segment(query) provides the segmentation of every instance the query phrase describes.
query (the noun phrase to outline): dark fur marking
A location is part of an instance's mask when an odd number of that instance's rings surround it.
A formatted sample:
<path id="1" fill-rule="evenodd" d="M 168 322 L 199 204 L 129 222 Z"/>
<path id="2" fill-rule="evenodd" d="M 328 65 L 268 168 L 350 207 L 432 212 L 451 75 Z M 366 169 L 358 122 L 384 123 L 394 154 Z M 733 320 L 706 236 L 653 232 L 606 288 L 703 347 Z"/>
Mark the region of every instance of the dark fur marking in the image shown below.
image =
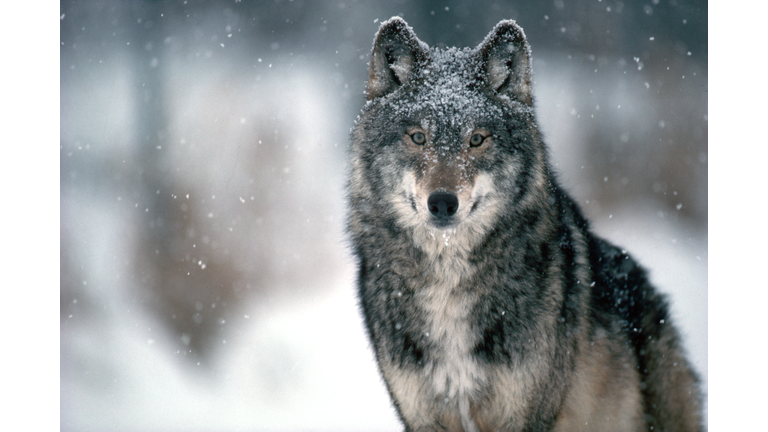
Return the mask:
<path id="1" fill-rule="evenodd" d="M 511 355 L 505 347 L 506 338 L 505 337 L 505 328 L 503 319 L 499 318 L 491 326 L 484 329 L 482 341 L 475 346 L 473 350 L 473 354 L 482 360 L 488 363 L 503 363 L 508 364 L 511 360 Z M 496 311 L 491 312 L 500 316 Z"/>
<path id="2" fill-rule="evenodd" d="M 400 356 L 399 363 L 403 366 L 408 364 L 419 366 L 423 364 L 424 356 L 424 352 L 409 334 L 403 334 L 402 345 L 402 350 L 400 350 Z"/>

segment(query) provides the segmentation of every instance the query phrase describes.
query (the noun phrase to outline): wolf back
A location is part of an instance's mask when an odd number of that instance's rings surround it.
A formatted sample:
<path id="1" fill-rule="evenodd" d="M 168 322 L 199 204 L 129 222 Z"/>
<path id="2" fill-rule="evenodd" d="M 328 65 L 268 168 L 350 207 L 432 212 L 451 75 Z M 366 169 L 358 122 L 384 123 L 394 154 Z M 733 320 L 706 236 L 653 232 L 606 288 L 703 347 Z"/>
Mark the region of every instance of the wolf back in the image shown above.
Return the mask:
<path id="1" fill-rule="evenodd" d="M 623 251 L 592 234 L 578 206 L 559 186 L 549 164 L 546 146 L 536 125 L 531 90 L 531 51 L 522 29 L 512 21 L 501 21 L 476 49 L 434 49 L 422 42 L 402 19 L 395 17 L 381 24 L 371 55 L 366 104 L 352 133 L 348 230 L 358 265 L 358 293 L 366 328 L 390 396 L 407 431 L 646 431 L 693 431 L 702 429 L 698 380 L 685 358 L 677 331 L 671 324 L 666 300 L 650 286 L 644 270 Z"/>

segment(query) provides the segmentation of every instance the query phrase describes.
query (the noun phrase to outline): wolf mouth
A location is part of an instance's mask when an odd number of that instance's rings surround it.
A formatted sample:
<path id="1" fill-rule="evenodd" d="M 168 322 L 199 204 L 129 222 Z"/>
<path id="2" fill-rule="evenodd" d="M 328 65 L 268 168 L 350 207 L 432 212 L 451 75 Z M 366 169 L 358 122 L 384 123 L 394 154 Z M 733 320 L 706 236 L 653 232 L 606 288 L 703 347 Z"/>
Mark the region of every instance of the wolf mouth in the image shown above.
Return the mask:
<path id="1" fill-rule="evenodd" d="M 429 221 L 429 223 L 432 227 L 440 229 L 445 229 L 449 228 L 454 227 L 458 224 L 459 220 L 452 218 L 443 218 L 432 216 Z"/>

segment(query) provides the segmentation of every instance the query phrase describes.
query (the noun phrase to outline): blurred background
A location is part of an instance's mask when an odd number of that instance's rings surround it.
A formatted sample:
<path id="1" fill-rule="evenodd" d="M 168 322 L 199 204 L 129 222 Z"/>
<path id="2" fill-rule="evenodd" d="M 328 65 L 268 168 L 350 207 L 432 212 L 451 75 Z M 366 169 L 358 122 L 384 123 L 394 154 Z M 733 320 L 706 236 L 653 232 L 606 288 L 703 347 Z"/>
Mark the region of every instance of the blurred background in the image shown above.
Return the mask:
<path id="1" fill-rule="evenodd" d="M 366 340 L 354 293 L 354 264 L 344 236 L 346 157 L 349 132 L 362 105 L 369 53 L 378 24 L 394 15 L 403 16 L 425 43 L 440 46 L 476 46 L 500 19 L 515 19 L 524 29 L 532 47 L 537 115 L 561 181 L 583 208 L 597 232 L 630 251 L 646 266 L 659 289 L 668 294 L 693 364 L 707 389 L 708 148 L 707 2 L 682 0 L 445 1 L 119 1 L 66 1 L 60 2 L 60 290 L 60 389 L 62 431 L 299 431 L 395 431 L 400 429 Z"/>

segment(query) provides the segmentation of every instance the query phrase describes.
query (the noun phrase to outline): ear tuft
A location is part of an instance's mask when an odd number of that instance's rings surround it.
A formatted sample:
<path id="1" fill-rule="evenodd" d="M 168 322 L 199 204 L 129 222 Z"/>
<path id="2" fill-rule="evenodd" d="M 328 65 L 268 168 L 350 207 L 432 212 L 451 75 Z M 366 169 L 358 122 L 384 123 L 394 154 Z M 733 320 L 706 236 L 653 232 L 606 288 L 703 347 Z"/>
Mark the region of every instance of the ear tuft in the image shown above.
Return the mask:
<path id="1" fill-rule="evenodd" d="M 480 59 L 480 74 L 489 88 L 497 93 L 502 97 L 507 97 L 530 106 L 532 105 L 530 47 L 521 28 L 512 19 L 499 22 L 481 44 L 476 48 Z"/>
<path id="2" fill-rule="evenodd" d="M 424 64 L 428 55 L 428 46 L 417 38 L 411 27 L 400 17 L 394 17 L 382 23 L 376 35 L 370 61 L 369 78 L 367 89 L 367 96 L 369 100 L 388 94 L 408 82 L 415 72 L 417 68 Z"/>

